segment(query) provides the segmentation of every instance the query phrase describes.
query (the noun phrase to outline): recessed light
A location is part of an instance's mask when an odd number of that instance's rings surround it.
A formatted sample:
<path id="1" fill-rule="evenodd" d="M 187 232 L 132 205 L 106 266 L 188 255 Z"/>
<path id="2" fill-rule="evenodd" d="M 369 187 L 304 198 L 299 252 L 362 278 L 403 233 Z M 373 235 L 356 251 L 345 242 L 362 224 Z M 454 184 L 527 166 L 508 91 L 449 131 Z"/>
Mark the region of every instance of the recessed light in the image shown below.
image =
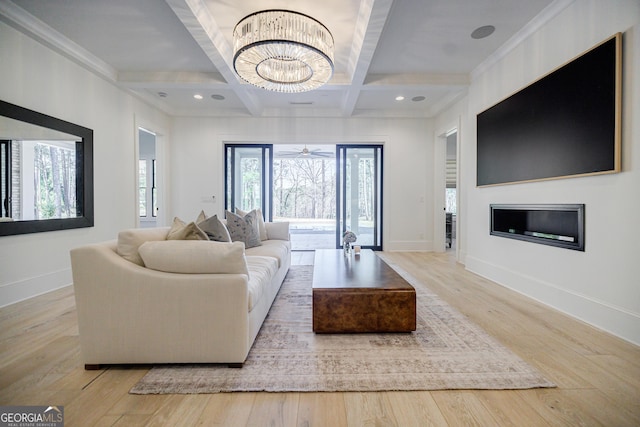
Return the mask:
<path id="1" fill-rule="evenodd" d="M 405 99 L 404 96 L 398 96 L 394 99 L 397 101 L 401 101 Z"/>
<path id="2" fill-rule="evenodd" d="M 202 100 L 203 98 L 204 97 L 200 94 L 194 94 L 193 97 L 198 100 Z"/>
<path id="3" fill-rule="evenodd" d="M 222 95 L 218 94 L 215 94 L 211 95 L 211 98 L 215 100 L 219 100 L 220 101 L 225 99 L 226 98 Z"/>
<path id="4" fill-rule="evenodd" d="M 416 102 L 420 102 L 425 100 L 426 99 L 425 96 L 416 96 L 412 98 L 412 101 Z"/>
<path id="5" fill-rule="evenodd" d="M 471 33 L 471 37 L 474 39 L 481 39 L 490 36 L 495 31 L 495 27 L 491 25 L 485 25 L 487 26 L 482 26 L 476 29 Z"/>

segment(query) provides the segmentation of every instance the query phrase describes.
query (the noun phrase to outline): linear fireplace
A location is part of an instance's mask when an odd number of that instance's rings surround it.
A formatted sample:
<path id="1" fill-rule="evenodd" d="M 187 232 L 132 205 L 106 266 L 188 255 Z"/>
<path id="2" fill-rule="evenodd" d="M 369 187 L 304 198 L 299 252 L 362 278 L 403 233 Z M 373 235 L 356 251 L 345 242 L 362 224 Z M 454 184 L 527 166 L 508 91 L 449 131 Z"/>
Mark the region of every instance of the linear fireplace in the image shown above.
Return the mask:
<path id="1" fill-rule="evenodd" d="M 490 204 L 490 234 L 498 236 L 570 249 L 584 251 L 584 223 L 585 204 Z"/>

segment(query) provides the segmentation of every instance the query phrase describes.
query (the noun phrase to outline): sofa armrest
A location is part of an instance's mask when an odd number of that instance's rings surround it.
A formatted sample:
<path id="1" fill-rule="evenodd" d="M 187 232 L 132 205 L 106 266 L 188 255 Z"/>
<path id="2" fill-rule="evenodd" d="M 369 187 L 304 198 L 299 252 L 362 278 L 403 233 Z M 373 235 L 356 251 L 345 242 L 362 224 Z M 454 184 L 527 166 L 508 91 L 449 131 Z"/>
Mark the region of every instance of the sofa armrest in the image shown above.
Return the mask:
<path id="1" fill-rule="evenodd" d="M 290 236 L 289 232 L 290 222 L 268 222 L 265 223 L 267 234 L 269 240 L 281 240 L 290 241 Z"/>
<path id="2" fill-rule="evenodd" d="M 161 272 L 145 268 L 123 259 L 115 252 L 115 242 L 80 247 L 70 251 L 82 354 L 84 364 L 125 363 L 171 363 L 175 362 L 214 363 L 243 362 L 250 345 L 248 338 L 248 277 L 243 274 L 182 274 Z"/>

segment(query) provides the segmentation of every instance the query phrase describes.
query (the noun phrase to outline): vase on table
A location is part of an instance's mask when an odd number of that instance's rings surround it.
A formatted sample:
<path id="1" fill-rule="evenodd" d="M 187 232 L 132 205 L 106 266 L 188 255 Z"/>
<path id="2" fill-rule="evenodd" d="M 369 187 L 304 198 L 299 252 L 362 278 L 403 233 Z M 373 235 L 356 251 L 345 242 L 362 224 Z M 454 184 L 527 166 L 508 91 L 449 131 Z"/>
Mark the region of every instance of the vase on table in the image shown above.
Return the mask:
<path id="1" fill-rule="evenodd" d="M 344 242 L 343 245 L 344 255 L 346 256 L 350 254 L 351 250 L 351 243 L 349 242 Z"/>

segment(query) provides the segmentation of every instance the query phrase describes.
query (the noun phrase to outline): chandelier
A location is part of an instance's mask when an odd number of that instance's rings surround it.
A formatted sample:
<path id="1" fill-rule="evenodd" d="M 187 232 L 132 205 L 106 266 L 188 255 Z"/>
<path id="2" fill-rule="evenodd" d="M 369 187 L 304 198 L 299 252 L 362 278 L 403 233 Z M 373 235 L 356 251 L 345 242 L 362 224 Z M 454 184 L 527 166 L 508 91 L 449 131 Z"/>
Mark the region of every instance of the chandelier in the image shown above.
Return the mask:
<path id="1" fill-rule="evenodd" d="M 267 10 L 254 13 L 241 20 L 236 26 L 233 32 L 234 54 L 233 66 L 236 72 L 242 79 L 254 85 L 268 90 L 287 93 L 303 92 L 313 90 L 327 83 L 333 73 L 333 56 L 334 42 L 332 34 L 323 24 L 306 15 L 286 10 Z"/>

